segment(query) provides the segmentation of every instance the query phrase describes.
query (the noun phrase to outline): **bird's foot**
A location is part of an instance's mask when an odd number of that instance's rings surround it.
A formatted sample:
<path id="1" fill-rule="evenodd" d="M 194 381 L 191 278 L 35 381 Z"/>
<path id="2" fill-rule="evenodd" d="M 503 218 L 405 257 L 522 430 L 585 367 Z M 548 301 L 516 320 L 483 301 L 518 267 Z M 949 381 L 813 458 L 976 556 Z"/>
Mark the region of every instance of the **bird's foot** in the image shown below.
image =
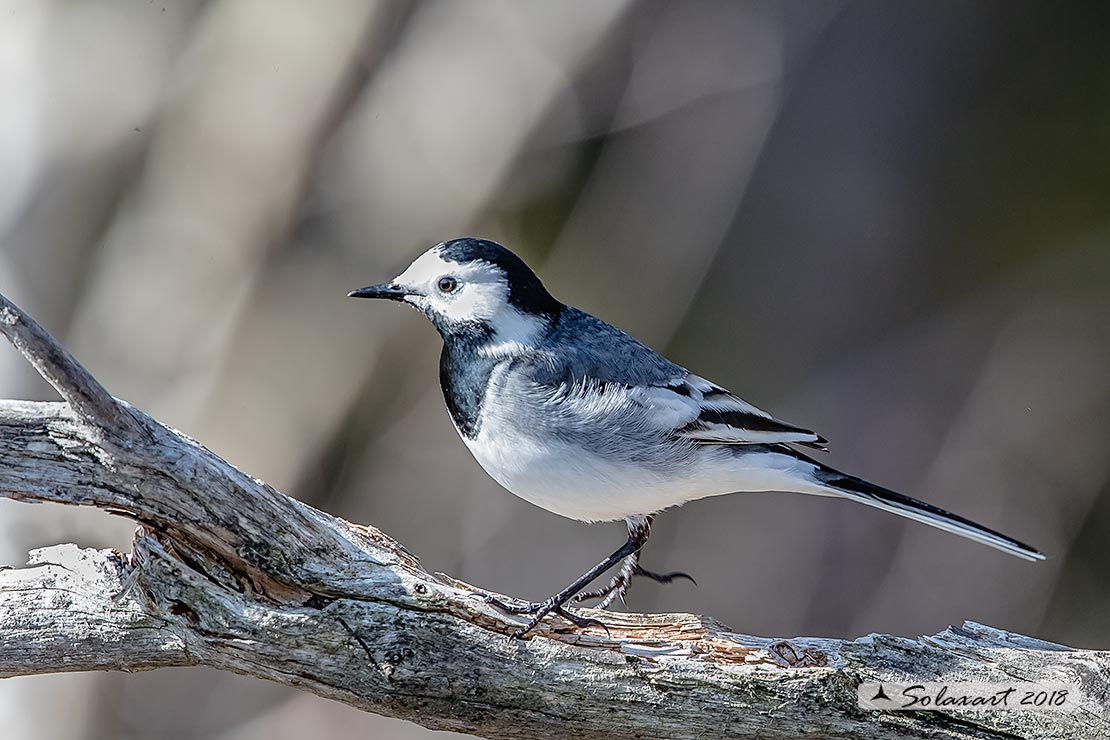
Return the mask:
<path id="1" fill-rule="evenodd" d="M 489 594 L 475 594 L 476 597 L 480 598 L 486 603 L 504 613 L 512 615 L 530 615 L 535 613 L 543 607 L 543 603 L 513 600 L 515 603 L 510 604 Z"/>
<path id="2" fill-rule="evenodd" d="M 631 578 L 622 572 L 616 575 L 603 587 L 594 590 L 581 592 L 572 597 L 572 603 L 578 604 L 584 601 L 595 599 L 603 599 L 595 608 L 604 609 L 618 598 L 623 599 L 631 584 Z"/>
<path id="3" fill-rule="evenodd" d="M 664 574 L 653 572 L 642 567 L 637 563 L 630 569 L 623 569 L 612 578 L 609 583 L 597 590 L 580 592 L 572 600 L 573 604 L 592 599 L 602 599 L 596 608 L 605 609 L 618 599 L 624 602 L 624 598 L 632 583 L 633 577 L 642 576 L 660 583 L 670 583 L 677 579 L 686 579 L 697 585 L 696 580 L 687 573 L 678 571 Z"/>
<path id="4" fill-rule="evenodd" d="M 561 604 L 556 603 L 554 599 L 549 599 L 541 604 L 527 624 L 511 634 L 510 639 L 523 639 L 527 634 L 538 626 L 548 614 L 554 614 L 568 621 L 580 629 L 591 627 L 599 627 L 609 633 L 608 626 L 596 619 L 576 615 L 568 610 Z"/>
<path id="5" fill-rule="evenodd" d="M 521 602 L 517 604 L 509 604 L 490 595 L 483 595 L 483 600 L 497 609 L 507 614 L 516 615 L 528 615 L 532 617 L 525 625 L 511 634 L 509 639 L 521 639 L 538 626 L 548 614 L 554 614 L 566 620 L 579 628 L 600 627 L 608 633 L 608 627 L 599 620 L 580 616 L 571 612 L 564 607 L 566 601 L 560 602 L 554 597 L 542 602 Z"/>
<path id="6" fill-rule="evenodd" d="M 689 581 L 696 586 L 697 582 L 692 576 L 687 573 L 679 571 L 663 574 L 657 573 L 637 566 L 633 573 L 634 576 L 643 576 L 660 583 L 670 583 L 677 579 L 684 579 Z"/>

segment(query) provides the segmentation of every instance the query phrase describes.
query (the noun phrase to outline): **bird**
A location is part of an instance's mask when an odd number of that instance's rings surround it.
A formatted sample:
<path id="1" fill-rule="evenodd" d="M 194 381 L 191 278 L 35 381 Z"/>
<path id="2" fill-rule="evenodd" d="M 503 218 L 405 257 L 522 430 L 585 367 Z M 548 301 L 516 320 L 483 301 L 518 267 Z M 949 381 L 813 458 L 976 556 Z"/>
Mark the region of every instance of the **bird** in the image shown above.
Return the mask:
<path id="1" fill-rule="evenodd" d="M 447 410 L 462 441 L 489 476 L 513 494 L 552 513 L 583 522 L 626 521 L 626 543 L 546 601 L 510 603 L 486 594 L 485 599 L 505 613 L 529 617 L 510 637 L 524 638 L 552 613 L 581 628 L 606 625 L 569 609 L 592 598 L 604 609 L 625 596 L 635 577 L 666 583 L 689 574 L 652 572 L 640 565 L 640 553 L 648 539 L 655 516 L 666 509 L 703 498 L 739 492 L 774 491 L 838 497 L 887 511 L 967 538 L 1029 561 L 1044 560 L 1043 553 L 1017 540 L 945 510 L 837 470 L 802 451 L 826 451 L 827 440 L 813 431 L 779 420 L 717 384 L 687 370 L 609 323 L 557 300 L 521 258 L 497 242 L 468 236 L 443 242 L 427 250 L 392 281 L 351 291 L 349 297 L 398 301 L 414 307 L 430 321 L 442 338 L 439 378 Z M 617 571 L 605 585 L 591 591 L 585 589 L 615 567 Z"/>

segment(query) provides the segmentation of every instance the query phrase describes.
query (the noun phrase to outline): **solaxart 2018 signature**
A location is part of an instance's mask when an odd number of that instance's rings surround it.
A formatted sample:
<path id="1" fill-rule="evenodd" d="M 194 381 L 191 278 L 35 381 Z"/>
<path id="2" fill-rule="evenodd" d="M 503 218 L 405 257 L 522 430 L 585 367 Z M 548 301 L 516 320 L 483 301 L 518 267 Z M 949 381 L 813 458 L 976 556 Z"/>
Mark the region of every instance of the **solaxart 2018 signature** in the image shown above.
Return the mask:
<path id="1" fill-rule="evenodd" d="M 858 699 L 860 708 L 880 710 L 979 710 L 1002 711 L 1043 710 L 1069 711 L 1078 707 L 1082 698 L 1078 685 L 1061 682 L 1023 682 L 1001 683 L 971 682 L 921 682 L 917 683 L 863 682 L 858 686 Z"/>

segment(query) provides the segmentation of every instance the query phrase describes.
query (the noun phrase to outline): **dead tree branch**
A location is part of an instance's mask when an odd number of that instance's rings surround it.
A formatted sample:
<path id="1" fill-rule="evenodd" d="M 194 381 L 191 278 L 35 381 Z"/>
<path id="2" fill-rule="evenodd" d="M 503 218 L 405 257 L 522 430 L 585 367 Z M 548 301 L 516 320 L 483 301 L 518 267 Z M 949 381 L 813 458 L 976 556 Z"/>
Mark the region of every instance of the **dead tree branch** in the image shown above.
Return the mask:
<path id="1" fill-rule="evenodd" d="M 0 402 L 0 497 L 91 506 L 138 521 L 131 554 L 60 546 L 34 551 L 26 568 L 0 570 L 0 676 L 91 670 L 146 670 L 165 666 L 204 665 L 276 681 L 376 713 L 408 719 L 426 726 L 494 737 L 533 738 L 797 738 L 1095 738 L 1110 734 L 1110 653 L 1076 650 L 969 623 L 920 640 L 878 635 L 847 641 L 801 638 L 773 640 L 733 633 L 719 624 L 691 615 L 605 614 L 612 633 L 549 621 L 527 641 L 505 639 L 519 624 L 473 597 L 473 587 L 426 571 L 403 547 L 376 529 L 350 524 L 285 496 L 230 465 L 197 443 L 113 397 L 31 318 L 0 295 L 0 329 L 62 396 L 64 403 Z M 1071 681 L 1083 687 L 1084 705 L 1074 712 L 883 712 L 858 709 L 855 691 L 860 680 Z"/>

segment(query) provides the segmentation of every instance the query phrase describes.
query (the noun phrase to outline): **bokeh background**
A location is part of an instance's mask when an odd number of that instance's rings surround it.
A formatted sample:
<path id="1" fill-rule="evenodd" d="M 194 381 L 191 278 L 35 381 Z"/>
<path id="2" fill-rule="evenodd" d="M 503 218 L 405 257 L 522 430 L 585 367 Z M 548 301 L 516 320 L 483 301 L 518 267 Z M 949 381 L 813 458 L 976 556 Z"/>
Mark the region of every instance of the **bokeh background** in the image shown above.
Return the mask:
<path id="1" fill-rule="evenodd" d="M 704 612 L 744 632 L 775 636 L 933 633 L 967 618 L 1078 646 L 1110 648 L 1110 84 L 1106 4 L 1031 2 L 447 1 L 151 0 L 0 0 L 0 289 L 41 319 L 111 390 L 288 493 L 354 521 L 377 524 L 419 554 L 428 568 L 521 597 L 545 597 L 623 541 L 621 524 L 584 526 L 538 510 L 499 489 L 474 463 L 449 424 L 437 383 L 438 336 L 420 317 L 399 307 L 346 300 L 346 291 L 391 277 L 431 244 L 463 234 L 497 238 L 524 255 L 558 297 L 602 316 L 783 418 L 817 429 L 832 441 L 831 463 L 981 521 L 1043 548 L 1049 561 L 1035 565 L 869 509 L 825 499 L 759 493 L 700 501 L 659 517 L 645 564 L 695 573 L 701 586 L 637 584 L 630 608 Z M 428 732 L 264 683 L 196 668 L 127 676 L 104 674 L 10 679 L 0 683 L 0 725 L 4 739 L 426 737 Z M 22 564 L 29 548 L 64 542 L 127 548 L 131 526 L 101 513 L 0 502 L 0 563 Z M 53 397 L 13 350 L 0 347 L 0 393 L 6 397 Z"/>

